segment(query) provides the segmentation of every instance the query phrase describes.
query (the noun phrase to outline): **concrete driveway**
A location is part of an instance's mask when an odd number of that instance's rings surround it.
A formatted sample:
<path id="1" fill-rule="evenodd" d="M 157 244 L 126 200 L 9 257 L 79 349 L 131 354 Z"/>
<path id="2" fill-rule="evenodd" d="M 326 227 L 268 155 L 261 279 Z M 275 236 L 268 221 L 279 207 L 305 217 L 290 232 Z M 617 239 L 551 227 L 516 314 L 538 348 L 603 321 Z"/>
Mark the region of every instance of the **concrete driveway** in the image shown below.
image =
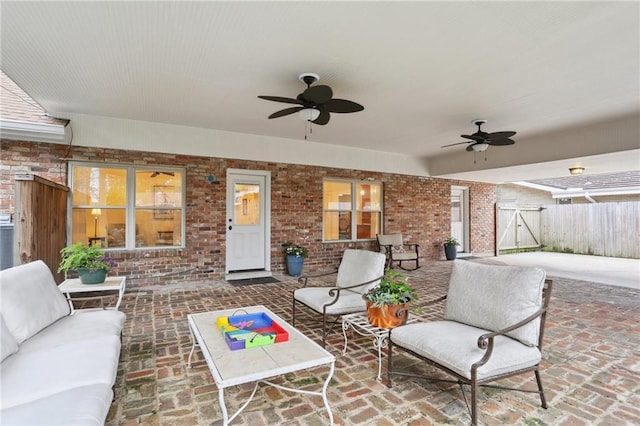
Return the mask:
<path id="1" fill-rule="evenodd" d="M 531 252 L 515 254 L 501 255 L 494 259 L 510 265 L 533 266 L 539 266 L 546 270 L 548 276 L 553 276 L 631 288 L 640 290 L 640 259 L 631 259 L 548 252 Z"/>

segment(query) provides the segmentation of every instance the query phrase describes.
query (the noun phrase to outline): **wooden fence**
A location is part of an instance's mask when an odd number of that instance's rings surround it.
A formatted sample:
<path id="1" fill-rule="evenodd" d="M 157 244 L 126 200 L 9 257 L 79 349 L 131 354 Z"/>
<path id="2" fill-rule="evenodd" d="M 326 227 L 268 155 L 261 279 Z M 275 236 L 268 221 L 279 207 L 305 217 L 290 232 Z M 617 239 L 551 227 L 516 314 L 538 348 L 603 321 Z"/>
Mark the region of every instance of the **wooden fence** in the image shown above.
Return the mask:
<path id="1" fill-rule="evenodd" d="M 14 252 L 14 265 L 24 264 L 36 260 L 42 260 L 52 271 L 57 283 L 62 282 L 63 278 L 62 274 L 56 272 L 60 259 L 60 251 L 66 244 L 66 225 L 68 188 L 40 177 L 32 175 L 17 175 L 15 179 L 16 189 Z"/>
<path id="2" fill-rule="evenodd" d="M 628 258 L 640 258 L 640 201 L 589 204 L 547 205 L 541 215 L 541 242 L 554 251 Z"/>

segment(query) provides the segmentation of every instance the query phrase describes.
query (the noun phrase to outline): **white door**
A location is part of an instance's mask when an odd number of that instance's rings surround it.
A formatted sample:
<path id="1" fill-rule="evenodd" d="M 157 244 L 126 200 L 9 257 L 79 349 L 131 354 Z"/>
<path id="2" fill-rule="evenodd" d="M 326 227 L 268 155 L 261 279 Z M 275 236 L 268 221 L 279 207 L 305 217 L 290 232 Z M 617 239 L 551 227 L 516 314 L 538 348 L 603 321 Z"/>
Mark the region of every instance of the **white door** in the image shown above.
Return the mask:
<path id="1" fill-rule="evenodd" d="M 254 271 L 259 270 L 270 271 L 270 236 L 267 232 L 270 228 L 270 172 L 230 169 L 227 172 L 227 212 L 226 235 L 226 272 Z"/>
<path id="2" fill-rule="evenodd" d="M 452 187 L 451 192 L 451 236 L 457 239 L 460 244 L 457 248 L 457 252 L 466 252 L 468 245 L 468 188 L 462 187 Z"/>

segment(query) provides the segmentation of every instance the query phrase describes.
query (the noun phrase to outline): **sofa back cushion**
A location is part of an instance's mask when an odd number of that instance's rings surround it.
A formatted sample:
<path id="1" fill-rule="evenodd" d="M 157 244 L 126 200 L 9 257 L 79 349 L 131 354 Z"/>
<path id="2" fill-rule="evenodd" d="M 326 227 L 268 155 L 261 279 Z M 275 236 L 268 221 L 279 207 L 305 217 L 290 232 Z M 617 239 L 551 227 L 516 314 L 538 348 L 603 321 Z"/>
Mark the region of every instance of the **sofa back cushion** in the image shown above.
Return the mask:
<path id="1" fill-rule="evenodd" d="M 540 268 L 481 264 L 464 260 L 455 260 L 450 280 L 445 312 L 445 319 L 459 322 L 492 331 L 496 331 L 519 322 L 538 311 L 542 306 L 542 293 L 546 272 Z M 524 326 L 506 334 L 530 346 L 538 345 L 540 322 L 539 318 Z"/>
<path id="2" fill-rule="evenodd" d="M 338 271 L 336 282 L 336 287 L 347 287 L 372 280 L 383 275 L 386 258 L 382 253 L 364 250 L 348 249 L 344 252 Z M 363 294 L 369 290 L 379 284 L 379 280 L 352 290 Z"/>
<path id="3" fill-rule="evenodd" d="M 0 362 L 2 361 L 10 355 L 14 353 L 18 350 L 18 345 L 13 336 L 6 326 L 4 320 L 0 314 Z"/>
<path id="4" fill-rule="evenodd" d="M 45 263 L 40 260 L 0 271 L 0 309 L 7 328 L 15 338 L 16 342 L 21 343 L 62 317 L 70 314 L 70 308 L 65 298 L 58 288 L 51 272 Z"/>

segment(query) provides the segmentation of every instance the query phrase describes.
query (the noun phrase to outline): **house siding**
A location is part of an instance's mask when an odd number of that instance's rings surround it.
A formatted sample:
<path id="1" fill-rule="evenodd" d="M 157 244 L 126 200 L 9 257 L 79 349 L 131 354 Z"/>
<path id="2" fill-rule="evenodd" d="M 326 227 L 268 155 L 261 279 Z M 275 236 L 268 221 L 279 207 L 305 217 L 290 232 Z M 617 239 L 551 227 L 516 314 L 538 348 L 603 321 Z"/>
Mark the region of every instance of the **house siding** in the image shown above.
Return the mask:
<path id="1" fill-rule="evenodd" d="M 22 173 L 31 173 L 61 184 L 67 184 L 67 160 L 129 164 L 185 167 L 186 171 L 186 246 L 181 249 L 161 249 L 121 250 L 108 253 L 119 264 L 113 272 L 130 277 L 132 286 L 145 286 L 171 282 L 202 281 L 225 274 L 226 172 L 227 168 L 271 171 L 271 268 L 275 273 L 287 270 L 280 244 L 289 240 L 308 246 L 311 255 L 305 262 L 305 273 L 336 267 L 345 248 L 377 249 L 376 241 L 340 242 L 322 243 L 322 199 L 324 178 L 342 178 L 383 182 L 384 198 L 384 233 L 401 232 L 407 241 L 420 244 L 421 258 L 444 259 L 441 242 L 450 235 L 450 193 L 452 185 L 463 185 L 469 187 L 471 215 L 470 224 L 471 234 L 470 249 L 475 254 L 493 254 L 495 250 L 495 212 L 496 192 L 495 185 L 462 181 L 312 166 L 109 149 L 7 140 L 1 140 L 0 195 L 0 213 L 14 214 L 15 194 L 14 175 Z M 208 175 L 214 175 L 221 184 L 209 184 Z"/>

